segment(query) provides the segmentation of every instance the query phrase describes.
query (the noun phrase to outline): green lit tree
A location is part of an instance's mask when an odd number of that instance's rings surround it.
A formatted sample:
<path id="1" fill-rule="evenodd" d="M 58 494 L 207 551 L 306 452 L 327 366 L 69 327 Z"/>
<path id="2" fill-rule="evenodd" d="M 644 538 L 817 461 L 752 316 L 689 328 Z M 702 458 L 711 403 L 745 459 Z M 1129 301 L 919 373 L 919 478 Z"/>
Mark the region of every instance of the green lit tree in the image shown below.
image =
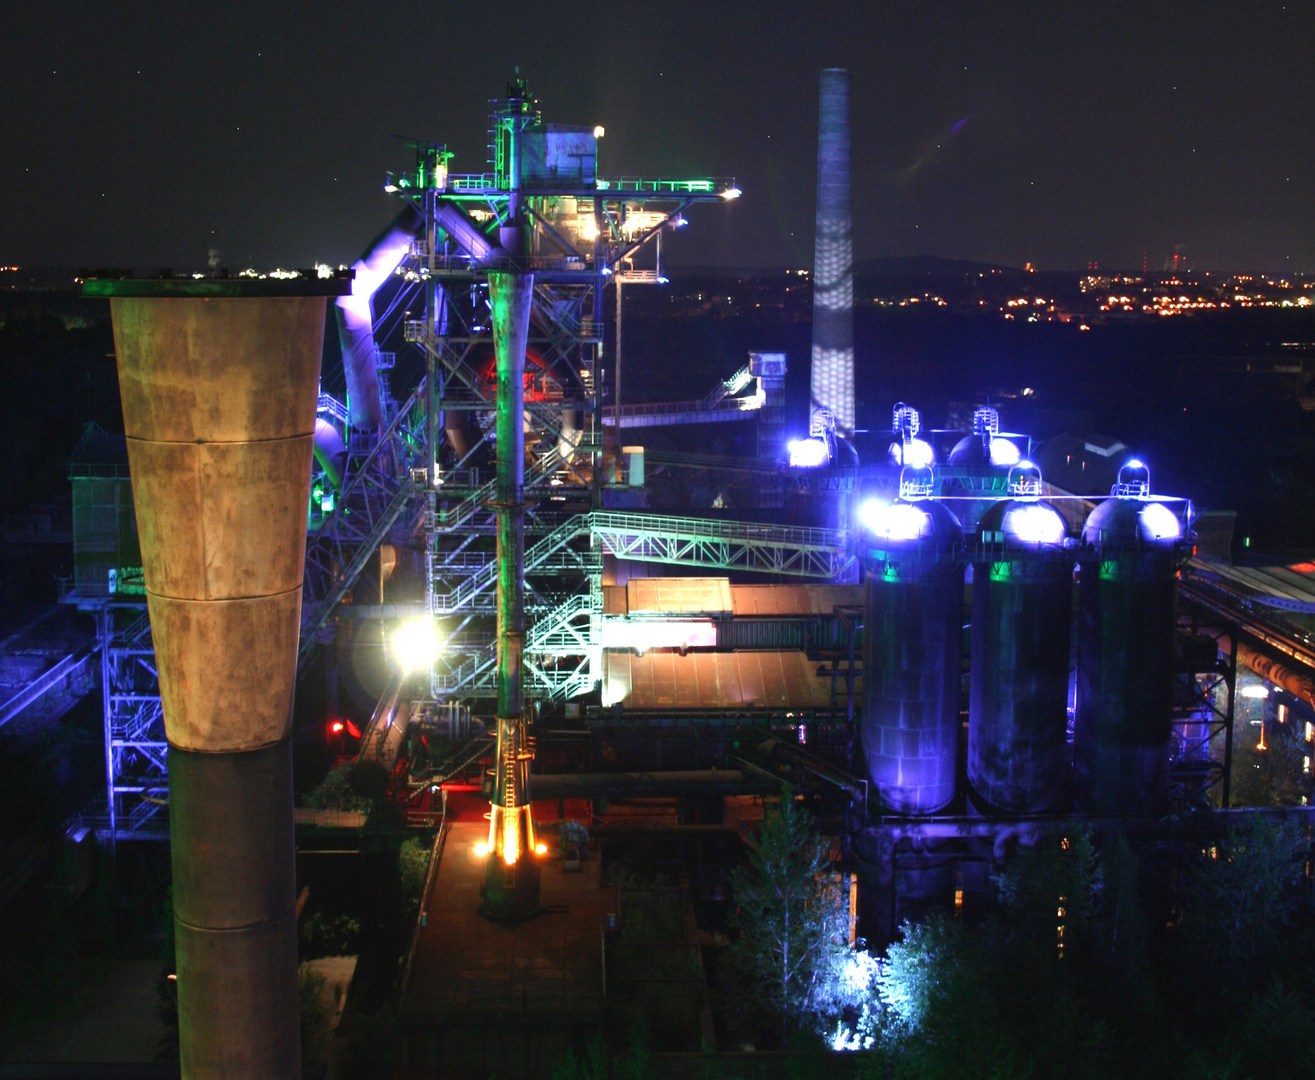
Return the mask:
<path id="1" fill-rule="evenodd" d="M 813 832 L 810 817 L 790 798 L 783 798 L 776 809 L 768 812 L 745 862 L 730 875 L 736 905 L 730 923 L 740 933 L 733 950 L 737 967 L 765 1005 L 780 1018 L 782 1044 L 788 1040 L 790 1029 L 809 1019 L 824 1020 L 823 1013 L 833 1002 L 836 972 L 844 967 L 848 949 L 848 889 L 830 869 L 827 842 Z"/>

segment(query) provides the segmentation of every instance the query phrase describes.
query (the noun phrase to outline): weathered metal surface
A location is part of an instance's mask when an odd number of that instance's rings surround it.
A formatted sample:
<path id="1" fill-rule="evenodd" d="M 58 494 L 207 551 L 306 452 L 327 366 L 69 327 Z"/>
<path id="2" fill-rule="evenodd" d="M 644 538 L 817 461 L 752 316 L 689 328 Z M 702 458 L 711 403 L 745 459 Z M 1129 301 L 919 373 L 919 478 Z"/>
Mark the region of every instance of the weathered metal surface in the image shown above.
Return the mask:
<path id="1" fill-rule="evenodd" d="M 785 709 L 829 708 L 833 705 L 831 677 L 818 674 L 819 664 L 809 661 L 802 652 L 775 652 L 699 653 L 651 652 L 639 657 L 629 652 L 605 653 L 603 697 L 604 705 L 620 705 L 627 710 L 744 708 Z M 840 681 L 837 688 L 843 702 L 844 684 Z"/>

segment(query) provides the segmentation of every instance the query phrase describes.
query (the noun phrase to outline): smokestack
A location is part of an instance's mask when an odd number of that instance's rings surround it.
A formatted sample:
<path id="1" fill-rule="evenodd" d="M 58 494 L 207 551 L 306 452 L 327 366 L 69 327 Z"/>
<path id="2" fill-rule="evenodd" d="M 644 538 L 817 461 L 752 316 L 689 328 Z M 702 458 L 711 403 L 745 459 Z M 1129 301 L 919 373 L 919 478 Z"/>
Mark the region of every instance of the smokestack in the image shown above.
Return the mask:
<path id="1" fill-rule="evenodd" d="M 844 69 L 823 69 L 820 78 L 820 99 L 815 250 L 811 390 L 811 409 L 826 408 L 833 414 L 838 435 L 851 436 L 855 426 L 853 332 L 852 325 L 853 298 L 852 235 L 850 200 L 849 72 Z"/>
<path id="2" fill-rule="evenodd" d="M 310 474 L 327 295 L 346 293 L 346 279 L 281 281 L 212 280 L 88 281 L 83 294 L 109 297 L 149 611 L 169 750 L 170 814 L 181 1067 L 184 1078 L 300 1076 L 291 734 Z"/>

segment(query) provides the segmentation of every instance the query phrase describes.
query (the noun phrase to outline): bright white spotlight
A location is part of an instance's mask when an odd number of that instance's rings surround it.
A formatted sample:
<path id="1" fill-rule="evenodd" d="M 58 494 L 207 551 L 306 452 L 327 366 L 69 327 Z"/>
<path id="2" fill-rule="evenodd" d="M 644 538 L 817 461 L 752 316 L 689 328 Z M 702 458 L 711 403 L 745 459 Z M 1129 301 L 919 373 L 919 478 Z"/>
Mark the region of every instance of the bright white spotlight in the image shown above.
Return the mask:
<path id="1" fill-rule="evenodd" d="M 409 671 L 430 667 L 439 650 L 438 634 L 432 618 L 423 616 L 408 621 L 396 629 L 393 638 L 393 647 L 398 662 L 404 670 Z"/>
<path id="2" fill-rule="evenodd" d="M 605 134 L 605 129 L 603 125 L 596 125 L 593 130 L 593 136 L 597 139 L 603 138 Z"/>
<path id="3" fill-rule="evenodd" d="M 1240 689 L 1239 693 L 1241 697 L 1252 699 L 1263 699 L 1268 697 L 1268 688 L 1262 684 L 1249 684 Z"/>
<path id="4" fill-rule="evenodd" d="M 899 442 L 891 443 L 890 454 L 894 462 L 899 465 L 908 465 L 916 467 L 925 467 L 931 465 L 935 462 L 934 450 L 927 441 L 917 438 L 911 438 L 905 445 Z"/>
<path id="5" fill-rule="evenodd" d="M 894 541 L 906 541 L 915 540 L 930 532 L 930 516 L 918 506 L 902 502 L 887 504 L 874 500 L 872 504 L 865 504 L 863 523 L 878 539 Z"/>
<path id="6" fill-rule="evenodd" d="M 1023 543 L 1056 545 L 1062 543 L 1066 532 L 1064 522 L 1058 513 L 1048 506 L 1036 503 L 1011 507 L 1005 514 L 1002 523 L 1002 529 L 1006 534 Z"/>
<path id="7" fill-rule="evenodd" d="M 808 439 L 792 440 L 788 443 L 789 463 L 792 467 L 812 468 L 824 465 L 829 461 L 829 454 L 826 440 L 821 438 L 806 438 Z"/>
<path id="8" fill-rule="evenodd" d="M 1182 535 L 1182 527 L 1177 517 L 1163 503 L 1149 502 L 1139 514 L 1139 522 L 1143 538 L 1151 541 L 1180 539 Z"/>
<path id="9" fill-rule="evenodd" d="M 889 503 L 879 498 L 871 498 L 864 501 L 859 508 L 859 520 L 866 528 L 875 532 L 879 530 L 888 510 Z"/>
<path id="10" fill-rule="evenodd" d="M 742 194 L 739 188 L 733 186 L 721 192 L 721 197 L 728 200 L 738 199 Z"/>
<path id="11" fill-rule="evenodd" d="M 990 445 L 990 452 L 991 464 L 997 466 L 1011 466 L 1019 463 L 1021 456 L 1017 446 L 1009 440 L 998 437 L 992 437 Z"/>

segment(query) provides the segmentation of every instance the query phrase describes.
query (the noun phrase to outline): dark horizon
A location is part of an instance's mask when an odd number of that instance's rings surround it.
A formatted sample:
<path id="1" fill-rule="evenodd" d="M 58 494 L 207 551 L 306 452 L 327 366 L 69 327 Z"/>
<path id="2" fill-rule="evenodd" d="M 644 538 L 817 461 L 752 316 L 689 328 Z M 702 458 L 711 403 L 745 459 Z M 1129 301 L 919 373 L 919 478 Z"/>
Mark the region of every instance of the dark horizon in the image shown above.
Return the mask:
<path id="1" fill-rule="evenodd" d="M 483 171 L 486 107 L 519 63 L 549 122 L 604 125 L 600 165 L 604 174 L 735 175 L 744 195 L 734 206 L 700 208 L 664 252 L 671 266 L 811 266 L 819 69 L 846 66 L 852 71 L 855 258 L 934 255 L 1036 269 L 1161 267 L 1177 253 L 1198 269 L 1294 275 L 1315 271 L 1315 143 L 1306 106 L 1315 87 L 1305 45 L 1315 37 L 1315 8 L 1276 3 L 1190 10 L 1162 4 L 1075 9 L 1024 3 L 969 11 L 950 4 L 895 11 L 854 10 L 847 4 L 692 4 L 673 1 L 656 13 L 644 5 L 587 4 L 569 20 L 547 21 L 527 7 L 495 24 L 476 12 L 390 4 L 358 10 L 236 3 L 211 9 L 139 4 L 100 9 L 56 3 L 11 12 L 0 48 L 0 96 L 10 123 L 0 196 L 12 212 L 0 226 L 0 264 L 206 268 L 212 257 L 232 269 L 350 262 L 399 208 L 381 189 L 384 171 L 411 165 L 402 136 L 449 142 L 457 172 Z"/>

